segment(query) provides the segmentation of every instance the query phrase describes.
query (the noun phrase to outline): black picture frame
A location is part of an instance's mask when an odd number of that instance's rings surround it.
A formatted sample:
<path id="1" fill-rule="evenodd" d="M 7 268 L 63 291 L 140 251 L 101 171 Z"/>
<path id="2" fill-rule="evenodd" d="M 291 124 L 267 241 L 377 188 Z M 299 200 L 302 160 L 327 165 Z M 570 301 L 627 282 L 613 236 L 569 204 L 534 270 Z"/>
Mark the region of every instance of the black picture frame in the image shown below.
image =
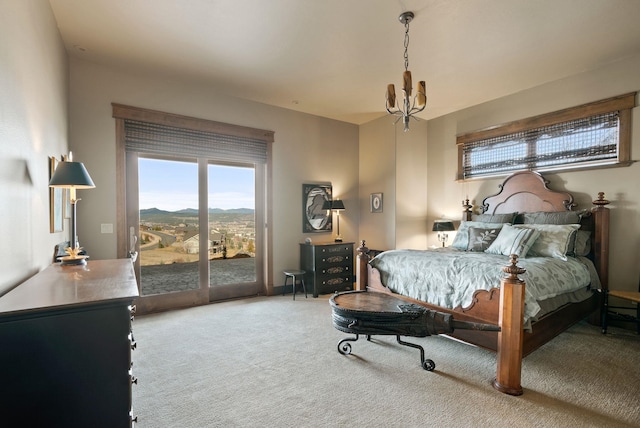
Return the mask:
<path id="1" fill-rule="evenodd" d="M 322 209 L 324 202 L 332 200 L 332 188 L 331 184 L 302 184 L 302 209 L 303 233 L 319 233 L 332 231 L 332 218 L 331 211 Z"/>

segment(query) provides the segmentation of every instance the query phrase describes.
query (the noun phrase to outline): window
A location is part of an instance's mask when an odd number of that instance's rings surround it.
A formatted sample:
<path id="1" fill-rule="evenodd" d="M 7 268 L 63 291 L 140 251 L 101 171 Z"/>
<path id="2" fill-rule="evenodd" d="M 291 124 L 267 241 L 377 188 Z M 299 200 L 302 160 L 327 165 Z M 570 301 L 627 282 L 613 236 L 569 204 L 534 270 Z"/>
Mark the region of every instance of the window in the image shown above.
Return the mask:
<path id="1" fill-rule="evenodd" d="M 458 179 L 464 179 L 502 175 L 521 170 L 554 171 L 582 168 L 592 168 L 630 165 L 630 111 L 635 105 L 635 92 L 621 96 L 600 101 L 463 135 L 457 137 L 459 160 Z"/>

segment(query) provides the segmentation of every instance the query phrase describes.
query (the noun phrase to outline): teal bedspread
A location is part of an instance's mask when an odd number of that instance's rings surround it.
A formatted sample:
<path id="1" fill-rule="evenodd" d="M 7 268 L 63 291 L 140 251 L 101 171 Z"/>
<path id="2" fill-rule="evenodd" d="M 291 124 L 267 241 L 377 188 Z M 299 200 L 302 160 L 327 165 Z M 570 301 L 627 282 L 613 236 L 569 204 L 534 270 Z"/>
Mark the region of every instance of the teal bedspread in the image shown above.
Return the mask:
<path id="1" fill-rule="evenodd" d="M 379 270 L 382 284 L 396 293 L 450 309 L 460 306 L 465 307 L 471 304 L 473 293 L 479 289 L 499 288 L 501 279 L 506 275 L 500 268 L 509 264 L 509 257 L 479 252 L 468 252 L 449 247 L 430 250 L 394 250 L 383 252 L 370 261 L 371 266 Z M 538 302 L 565 293 L 577 291 L 588 287 L 597 288 L 600 284 L 592 264 L 588 259 L 580 257 L 570 257 L 566 260 L 546 257 L 527 257 L 518 261 L 518 265 L 527 271 L 519 277 L 526 282 L 525 309 L 524 319 L 525 323 L 532 319 L 540 312 L 541 308 Z"/>

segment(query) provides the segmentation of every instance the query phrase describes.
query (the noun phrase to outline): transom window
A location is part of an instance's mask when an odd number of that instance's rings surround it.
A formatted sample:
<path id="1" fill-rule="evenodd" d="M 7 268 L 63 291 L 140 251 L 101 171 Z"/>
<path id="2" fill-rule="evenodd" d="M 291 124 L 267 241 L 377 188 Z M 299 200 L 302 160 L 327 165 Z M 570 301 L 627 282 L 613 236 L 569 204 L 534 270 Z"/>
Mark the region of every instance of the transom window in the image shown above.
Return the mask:
<path id="1" fill-rule="evenodd" d="M 635 93 L 625 95 L 499 126 L 459 136 L 457 140 L 459 156 L 459 164 L 458 179 L 464 179 L 502 175 L 521 170 L 554 171 L 582 168 L 589 168 L 630 165 L 630 110 L 635 104 Z"/>

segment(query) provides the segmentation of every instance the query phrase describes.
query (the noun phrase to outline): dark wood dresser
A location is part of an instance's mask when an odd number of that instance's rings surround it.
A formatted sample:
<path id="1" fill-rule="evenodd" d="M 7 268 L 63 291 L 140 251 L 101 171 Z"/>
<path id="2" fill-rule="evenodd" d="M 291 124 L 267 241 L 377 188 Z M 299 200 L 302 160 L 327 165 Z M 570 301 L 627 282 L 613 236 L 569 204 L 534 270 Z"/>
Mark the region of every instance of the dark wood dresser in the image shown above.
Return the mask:
<path id="1" fill-rule="evenodd" d="M 330 293 L 337 291 L 353 290 L 353 278 L 354 270 L 353 266 L 354 252 L 354 242 L 347 242 L 337 243 L 331 242 L 329 243 L 315 243 L 308 244 L 304 243 L 300 244 L 300 269 L 305 271 L 305 282 L 308 287 L 312 287 L 314 297 L 318 297 L 319 294 Z"/>
<path id="2" fill-rule="evenodd" d="M 138 292 L 131 259 L 89 261 L 86 265 L 64 266 L 53 264 L 0 298 L 0 413 L 2 422 L 15 421 L 16 426 L 77 427 L 133 427 L 135 420 L 132 411 L 131 386 L 136 380 L 132 372 L 131 350 L 136 347 L 131 327 L 134 309 L 132 303 Z"/>

